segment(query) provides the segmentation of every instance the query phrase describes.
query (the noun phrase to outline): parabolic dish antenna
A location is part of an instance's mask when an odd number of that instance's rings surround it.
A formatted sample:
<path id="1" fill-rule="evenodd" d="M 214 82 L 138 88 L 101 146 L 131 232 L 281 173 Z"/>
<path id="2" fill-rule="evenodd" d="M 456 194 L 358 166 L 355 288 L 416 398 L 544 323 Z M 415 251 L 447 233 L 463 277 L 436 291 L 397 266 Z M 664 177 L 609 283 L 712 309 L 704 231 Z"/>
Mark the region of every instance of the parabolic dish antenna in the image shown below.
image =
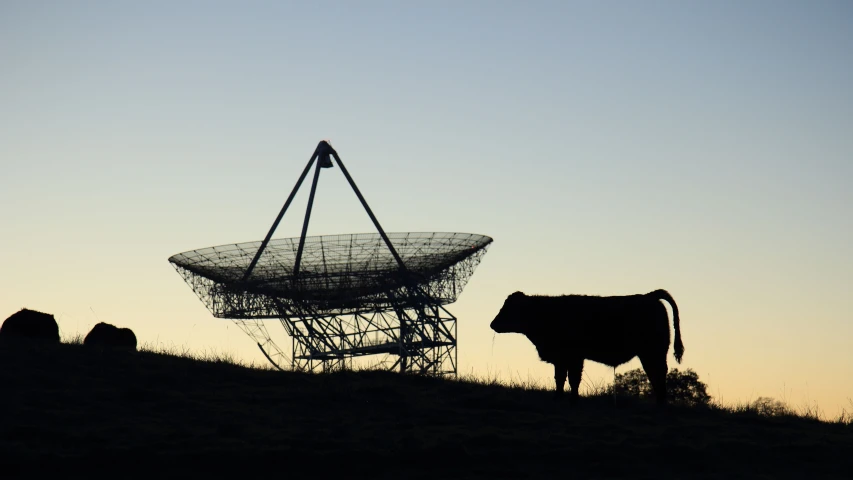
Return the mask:
<path id="1" fill-rule="evenodd" d="M 215 317 L 231 319 L 256 342 L 268 360 L 277 368 L 304 371 L 325 371 L 351 366 L 352 358 L 370 355 L 382 355 L 379 365 L 391 370 L 438 375 L 457 373 L 457 319 L 443 307 L 456 301 L 492 241 L 488 236 L 466 233 L 385 233 L 334 149 L 325 141 L 321 141 L 263 241 L 216 246 L 175 254 L 169 261 Z M 307 237 L 306 233 L 321 168 L 333 168 L 333 157 L 379 232 Z M 301 236 L 296 238 L 271 239 L 274 232 L 315 161 L 316 165 Z M 289 355 L 272 340 L 263 322 L 270 319 L 279 319 L 292 343 Z"/>

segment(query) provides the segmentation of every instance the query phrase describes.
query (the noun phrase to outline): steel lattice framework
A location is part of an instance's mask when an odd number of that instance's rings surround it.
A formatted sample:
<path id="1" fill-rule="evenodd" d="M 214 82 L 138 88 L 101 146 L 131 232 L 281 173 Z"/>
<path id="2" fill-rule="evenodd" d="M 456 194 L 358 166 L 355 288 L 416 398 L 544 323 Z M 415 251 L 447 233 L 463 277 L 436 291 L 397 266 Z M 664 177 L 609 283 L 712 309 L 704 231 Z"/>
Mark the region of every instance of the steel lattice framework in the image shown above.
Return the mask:
<path id="1" fill-rule="evenodd" d="M 439 375 L 457 373 L 457 319 L 443 307 L 458 298 L 492 241 L 488 236 L 465 233 L 385 233 L 335 151 L 326 141 L 318 145 L 264 241 L 216 246 L 173 255 L 169 261 L 215 317 L 232 319 L 253 339 L 270 362 L 277 367 L 306 371 L 323 371 L 350 366 L 353 358 L 368 355 L 384 355 L 380 365 L 390 369 Z M 320 169 L 332 167 L 331 156 L 335 159 L 376 227 L 378 233 L 305 237 Z M 301 236 L 296 238 L 272 239 L 273 233 L 316 159 L 317 163 Z M 292 347 L 289 355 L 273 341 L 264 324 L 264 319 L 279 319 L 291 341 Z"/>

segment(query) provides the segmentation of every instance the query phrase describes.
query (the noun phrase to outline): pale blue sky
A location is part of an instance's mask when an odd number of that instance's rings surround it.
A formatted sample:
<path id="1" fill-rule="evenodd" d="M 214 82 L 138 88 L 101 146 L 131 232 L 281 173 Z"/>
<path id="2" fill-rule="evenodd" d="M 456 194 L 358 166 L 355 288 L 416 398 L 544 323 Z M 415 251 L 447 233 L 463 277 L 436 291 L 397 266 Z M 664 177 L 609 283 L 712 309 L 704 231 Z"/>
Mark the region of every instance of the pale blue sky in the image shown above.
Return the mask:
<path id="1" fill-rule="evenodd" d="M 25 306 L 57 314 L 63 331 L 85 333 L 98 319 L 132 327 L 143 341 L 228 349 L 249 360 L 260 357 L 251 341 L 226 321 L 213 319 L 166 260 L 172 254 L 213 245 L 262 239 L 319 140 L 330 138 L 386 231 L 457 231 L 490 235 L 496 240 L 458 302 L 447 308 L 459 317 L 461 371 L 509 372 L 550 382 L 550 371 L 523 337 L 493 334 L 487 325 L 510 292 L 624 294 L 668 288 L 680 305 L 686 351 L 682 368 L 694 368 L 716 394 L 733 401 L 768 395 L 798 403 L 817 400 L 830 414 L 853 394 L 853 346 L 853 215 L 853 5 L 849 1 L 635 2 L 374 2 L 6 2 L 0 2 L 0 216 L 0 318 Z M 322 174 L 308 234 L 372 232 L 372 225 L 338 169 Z M 308 188 L 303 188 L 275 236 L 298 236 Z M 587 367 L 590 379 L 611 379 L 612 371 Z"/>

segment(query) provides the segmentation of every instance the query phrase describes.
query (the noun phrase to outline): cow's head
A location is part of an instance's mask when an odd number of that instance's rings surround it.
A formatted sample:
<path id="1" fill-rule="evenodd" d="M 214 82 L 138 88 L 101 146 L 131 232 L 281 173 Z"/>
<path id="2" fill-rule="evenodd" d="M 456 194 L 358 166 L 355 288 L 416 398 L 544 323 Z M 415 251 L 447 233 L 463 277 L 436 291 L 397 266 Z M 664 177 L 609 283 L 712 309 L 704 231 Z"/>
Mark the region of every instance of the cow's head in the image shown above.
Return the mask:
<path id="1" fill-rule="evenodd" d="M 524 301 L 526 297 L 524 293 L 517 291 L 507 297 L 501 309 L 490 325 L 491 329 L 498 333 L 525 333 L 525 326 L 526 328 Z"/>

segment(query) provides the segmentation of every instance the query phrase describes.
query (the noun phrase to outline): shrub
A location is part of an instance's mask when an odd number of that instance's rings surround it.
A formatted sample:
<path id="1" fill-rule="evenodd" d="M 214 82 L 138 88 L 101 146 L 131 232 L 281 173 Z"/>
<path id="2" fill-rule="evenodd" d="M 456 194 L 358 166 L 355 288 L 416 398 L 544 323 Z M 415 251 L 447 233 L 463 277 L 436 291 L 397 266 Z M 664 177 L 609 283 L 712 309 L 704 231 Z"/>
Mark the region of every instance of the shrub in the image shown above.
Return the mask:
<path id="1" fill-rule="evenodd" d="M 667 386 L 667 397 L 670 402 L 692 406 L 706 406 L 711 402 L 711 397 L 707 392 L 707 385 L 698 379 L 698 374 L 691 369 L 681 372 L 676 367 L 669 371 L 666 378 Z M 639 368 L 620 374 L 616 374 L 613 390 L 616 395 L 640 398 L 653 397 L 652 387 L 644 370 Z"/>

